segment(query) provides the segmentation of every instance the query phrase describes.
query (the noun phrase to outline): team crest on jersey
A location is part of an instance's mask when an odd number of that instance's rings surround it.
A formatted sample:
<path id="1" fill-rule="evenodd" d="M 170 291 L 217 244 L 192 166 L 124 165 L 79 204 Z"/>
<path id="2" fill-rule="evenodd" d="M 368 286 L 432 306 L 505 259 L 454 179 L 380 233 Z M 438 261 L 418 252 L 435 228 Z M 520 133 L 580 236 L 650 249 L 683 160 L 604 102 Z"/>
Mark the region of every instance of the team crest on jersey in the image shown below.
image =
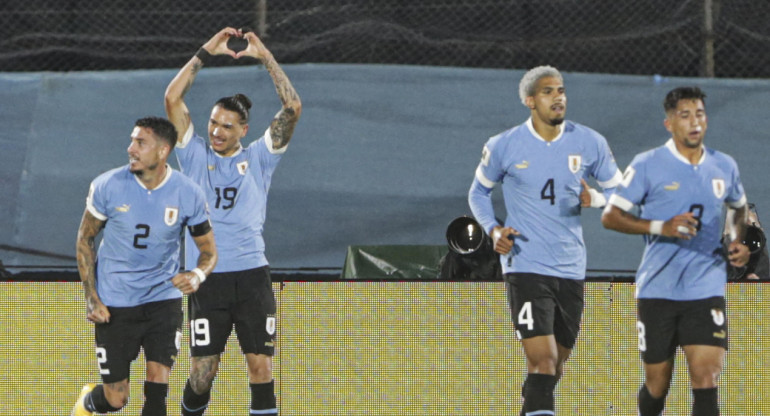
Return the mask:
<path id="1" fill-rule="evenodd" d="M 244 161 L 236 164 L 238 170 L 241 175 L 245 175 L 248 169 L 248 161 Z"/>
<path id="2" fill-rule="evenodd" d="M 725 183 L 723 179 L 712 179 L 712 188 L 715 196 L 719 199 L 720 199 L 724 196 L 725 192 Z"/>
<path id="3" fill-rule="evenodd" d="M 572 173 L 576 173 L 580 170 L 582 163 L 582 156 L 580 155 L 569 155 L 568 160 L 568 162 L 569 168 Z"/>
<path id="4" fill-rule="evenodd" d="M 178 208 L 174 207 L 166 207 L 164 218 L 164 221 L 167 226 L 172 226 L 177 222 L 178 218 Z"/>

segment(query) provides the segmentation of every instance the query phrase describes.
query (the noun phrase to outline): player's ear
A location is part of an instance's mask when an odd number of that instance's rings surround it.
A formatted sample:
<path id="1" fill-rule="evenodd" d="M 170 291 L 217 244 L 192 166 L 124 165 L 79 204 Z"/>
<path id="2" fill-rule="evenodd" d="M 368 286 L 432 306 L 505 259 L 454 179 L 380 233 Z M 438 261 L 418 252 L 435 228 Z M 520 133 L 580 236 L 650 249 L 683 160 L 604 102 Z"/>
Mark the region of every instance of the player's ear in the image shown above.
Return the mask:
<path id="1" fill-rule="evenodd" d="M 241 138 L 245 137 L 247 134 L 249 129 L 249 125 L 248 124 L 244 124 L 242 133 Z"/>
<path id="2" fill-rule="evenodd" d="M 667 116 L 663 121 L 664 127 L 665 127 L 667 131 L 672 132 L 671 125 L 671 123 L 669 117 Z"/>
<path id="3" fill-rule="evenodd" d="M 532 96 L 529 96 L 525 97 L 525 103 L 528 108 L 532 110 L 535 108 L 534 97 Z"/>

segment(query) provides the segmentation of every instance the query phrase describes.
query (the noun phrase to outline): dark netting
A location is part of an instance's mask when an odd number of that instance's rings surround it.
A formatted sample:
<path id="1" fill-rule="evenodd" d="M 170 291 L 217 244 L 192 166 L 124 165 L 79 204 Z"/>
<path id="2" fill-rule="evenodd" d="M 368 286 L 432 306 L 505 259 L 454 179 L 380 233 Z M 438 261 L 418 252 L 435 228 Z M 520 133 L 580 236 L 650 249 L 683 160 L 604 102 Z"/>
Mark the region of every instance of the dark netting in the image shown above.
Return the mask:
<path id="1" fill-rule="evenodd" d="M 0 71 L 137 69 L 179 67 L 216 31 L 227 25 L 253 27 L 281 63 L 322 62 L 404 64 L 502 68 L 527 68 L 547 62 L 567 71 L 730 77 L 770 77 L 770 27 L 765 21 L 770 14 L 770 2 L 703 0 L 627 0 L 623 1 L 583 0 L 264 0 L 214 2 L 198 0 L 177 1 L 15 0 L 0 4 Z M 229 59 L 219 59 L 218 65 L 239 64 Z"/>

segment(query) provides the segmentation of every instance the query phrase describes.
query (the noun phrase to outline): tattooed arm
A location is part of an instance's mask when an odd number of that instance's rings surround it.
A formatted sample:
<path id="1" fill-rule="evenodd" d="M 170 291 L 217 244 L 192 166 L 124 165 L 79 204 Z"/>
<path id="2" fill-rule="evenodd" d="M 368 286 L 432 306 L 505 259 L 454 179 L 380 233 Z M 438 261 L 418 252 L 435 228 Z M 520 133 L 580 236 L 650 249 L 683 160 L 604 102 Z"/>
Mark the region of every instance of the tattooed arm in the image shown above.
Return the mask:
<path id="1" fill-rule="evenodd" d="M 302 106 L 300 99 L 290 81 L 271 53 L 253 32 L 249 32 L 242 35 L 248 42 L 247 48 L 236 55 L 237 59 L 243 56 L 250 56 L 260 60 L 264 65 L 273 80 L 278 95 L 282 103 L 282 108 L 271 122 L 270 132 L 273 142 L 273 149 L 281 149 L 288 144 L 301 114 Z"/>
<path id="2" fill-rule="evenodd" d="M 165 93 L 165 106 L 167 117 L 174 125 L 177 131 L 178 137 L 178 143 L 180 143 L 191 122 L 189 111 L 184 101 L 184 97 L 191 87 L 198 73 L 205 63 L 196 55 L 191 58 L 182 68 L 170 83 Z M 227 41 L 231 36 L 241 37 L 241 31 L 228 27 L 220 31 L 201 47 L 211 55 L 217 55 L 226 54 L 236 58 L 236 53 L 227 47 Z"/>
<path id="3" fill-rule="evenodd" d="M 104 226 L 105 222 L 96 218 L 85 209 L 78 232 L 76 247 L 76 253 L 79 273 L 83 286 L 87 308 L 87 319 L 96 323 L 102 323 L 109 322 L 110 314 L 107 308 L 101 301 L 96 290 L 95 273 L 95 264 L 96 258 L 94 246 L 94 239 Z"/>

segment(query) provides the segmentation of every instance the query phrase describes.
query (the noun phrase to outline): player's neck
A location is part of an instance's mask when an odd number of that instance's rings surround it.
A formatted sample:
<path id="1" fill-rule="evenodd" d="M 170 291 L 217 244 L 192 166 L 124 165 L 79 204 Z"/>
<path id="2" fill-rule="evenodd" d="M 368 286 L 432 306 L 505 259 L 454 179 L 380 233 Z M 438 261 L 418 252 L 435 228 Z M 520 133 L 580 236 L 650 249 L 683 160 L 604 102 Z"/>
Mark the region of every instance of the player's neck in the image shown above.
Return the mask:
<path id="1" fill-rule="evenodd" d="M 674 143 L 678 152 L 683 157 L 687 160 L 693 165 L 697 165 L 701 160 L 703 156 L 703 146 L 694 147 L 690 147 L 680 143 L 680 142 L 675 140 Z"/>
<path id="2" fill-rule="evenodd" d="M 140 172 L 136 175 L 137 179 L 143 184 L 145 188 L 149 190 L 153 190 L 157 188 L 165 179 L 168 172 L 167 169 L 167 165 L 165 162 L 160 164 L 154 169 L 147 169 Z"/>
<path id="3" fill-rule="evenodd" d="M 534 130 L 538 133 L 543 140 L 550 142 L 554 140 L 561 132 L 562 124 L 553 125 L 546 122 L 540 119 L 540 118 L 533 114 L 532 118 L 532 122 Z"/>

